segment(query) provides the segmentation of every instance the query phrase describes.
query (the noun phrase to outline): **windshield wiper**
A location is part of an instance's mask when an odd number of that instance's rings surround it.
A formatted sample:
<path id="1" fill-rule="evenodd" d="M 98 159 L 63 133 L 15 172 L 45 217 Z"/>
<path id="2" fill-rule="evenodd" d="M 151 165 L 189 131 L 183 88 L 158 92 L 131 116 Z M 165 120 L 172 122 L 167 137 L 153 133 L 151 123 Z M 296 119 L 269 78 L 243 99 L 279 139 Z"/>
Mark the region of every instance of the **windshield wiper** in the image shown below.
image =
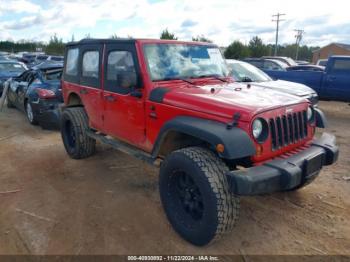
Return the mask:
<path id="1" fill-rule="evenodd" d="M 228 81 L 224 79 L 217 75 L 213 74 L 214 75 L 202 75 L 194 77 L 191 78 L 213 78 L 219 80 L 223 82 L 228 82 Z"/>
<path id="2" fill-rule="evenodd" d="M 194 82 L 191 81 L 183 78 L 177 77 L 168 77 L 166 78 L 154 80 L 152 80 L 156 82 L 161 81 L 177 80 L 180 80 L 184 82 L 188 83 L 195 86 Z"/>

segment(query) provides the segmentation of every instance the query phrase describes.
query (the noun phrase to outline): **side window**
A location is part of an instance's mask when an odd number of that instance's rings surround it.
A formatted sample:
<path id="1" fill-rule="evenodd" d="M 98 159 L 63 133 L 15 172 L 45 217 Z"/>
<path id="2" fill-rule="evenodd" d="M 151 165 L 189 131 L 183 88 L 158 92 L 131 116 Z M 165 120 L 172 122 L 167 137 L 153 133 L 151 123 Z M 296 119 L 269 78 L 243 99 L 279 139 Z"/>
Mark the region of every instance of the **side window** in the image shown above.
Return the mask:
<path id="1" fill-rule="evenodd" d="M 125 93 L 129 92 L 130 88 L 137 86 L 137 76 L 134 62 L 132 53 L 129 51 L 112 51 L 108 53 L 107 62 L 107 72 L 106 77 L 108 90 L 113 91 L 120 93 Z"/>
<path id="2" fill-rule="evenodd" d="M 99 77 L 99 51 L 86 51 L 83 56 L 82 65 L 82 77 L 86 77 L 98 79 Z"/>
<path id="3" fill-rule="evenodd" d="M 346 72 L 350 71 L 350 60 L 336 60 L 334 61 L 333 70 L 331 71 L 337 72 L 348 71 Z"/>
<path id="4" fill-rule="evenodd" d="M 77 48 L 71 48 L 73 49 L 69 49 L 67 53 L 67 57 L 66 68 L 65 73 L 70 76 L 77 76 L 78 74 L 78 65 L 79 49 Z"/>
<path id="5" fill-rule="evenodd" d="M 262 63 L 259 61 L 249 61 L 249 63 L 259 68 L 262 68 Z"/>
<path id="6" fill-rule="evenodd" d="M 278 65 L 271 61 L 265 61 L 264 64 L 264 69 L 269 70 L 281 70 L 281 69 Z"/>

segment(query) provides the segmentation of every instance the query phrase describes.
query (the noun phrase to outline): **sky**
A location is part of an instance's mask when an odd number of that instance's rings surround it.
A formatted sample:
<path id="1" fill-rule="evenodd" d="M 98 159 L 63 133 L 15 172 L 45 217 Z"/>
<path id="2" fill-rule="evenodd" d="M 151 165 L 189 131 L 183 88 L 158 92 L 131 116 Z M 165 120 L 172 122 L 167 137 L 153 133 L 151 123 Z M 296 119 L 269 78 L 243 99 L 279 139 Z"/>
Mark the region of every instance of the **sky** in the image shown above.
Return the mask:
<path id="1" fill-rule="evenodd" d="M 191 40 L 192 36 L 203 35 L 212 40 L 220 46 L 226 46 L 236 39 L 247 44 L 252 37 L 259 36 L 266 43 L 274 43 L 276 23 L 272 21 L 272 15 L 278 12 L 286 14 L 280 25 L 279 44 L 290 44 L 295 42 L 295 29 L 303 29 L 305 33 L 301 44 L 312 46 L 323 46 L 333 42 L 338 42 L 350 44 L 350 19 L 349 12 L 350 2 L 346 0 L 318 1 L 310 0 L 167 0 L 45 0 L 0 0 L 0 40 L 13 40 L 17 41 L 23 39 L 47 42 L 54 33 L 65 41 L 71 41 L 73 34 L 76 41 L 88 35 L 94 38 L 107 38 L 114 34 L 120 37 L 149 38 L 158 38 L 162 30 L 166 28 L 182 40 Z"/>

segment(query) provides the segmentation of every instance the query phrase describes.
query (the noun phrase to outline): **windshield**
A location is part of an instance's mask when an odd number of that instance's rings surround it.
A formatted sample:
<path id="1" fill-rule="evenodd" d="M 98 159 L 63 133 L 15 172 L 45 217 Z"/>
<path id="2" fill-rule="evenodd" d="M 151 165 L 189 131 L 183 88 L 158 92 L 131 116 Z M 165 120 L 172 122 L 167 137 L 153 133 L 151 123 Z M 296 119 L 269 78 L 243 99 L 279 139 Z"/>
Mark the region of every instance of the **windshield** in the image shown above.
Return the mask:
<path id="1" fill-rule="evenodd" d="M 272 80 L 269 76 L 259 69 L 254 66 L 247 63 L 244 63 L 238 62 L 236 63 L 229 63 L 229 67 L 231 71 L 231 74 L 236 81 L 239 82 L 261 82 L 272 81 Z"/>
<path id="2" fill-rule="evenodd" d="M 27 68 L 21 64 L 17 63 L 0 63 L 0 71 L 7 71 L 22 72 L 26 70 Z"/>
<path id="3" fill-rule="evenodd" d="M 187 78 L 196 78 L 208 76 L 224 77 L 228 76 L 228 69 L 219 49 L 217 47 L 197 45 L 175 44 L 146 44 L 144 50 L 149 72 L 153 81 Z"/>

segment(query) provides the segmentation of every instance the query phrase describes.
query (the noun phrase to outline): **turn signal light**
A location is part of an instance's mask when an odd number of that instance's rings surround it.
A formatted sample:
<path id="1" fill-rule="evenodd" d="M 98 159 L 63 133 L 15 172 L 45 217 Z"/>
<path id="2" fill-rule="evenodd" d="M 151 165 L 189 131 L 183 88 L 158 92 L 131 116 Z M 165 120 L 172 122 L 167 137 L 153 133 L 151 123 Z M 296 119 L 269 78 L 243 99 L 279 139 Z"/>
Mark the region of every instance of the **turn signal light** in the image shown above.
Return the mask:
<path id="1" fill-rule="evenodd" d="M 37 88 L 36 91 L 40 98 L 43 99 L 48 99 L 55 98 L 56 96 L 55 92 L 54 91 L 45 89 Z"/>
<path id="2" fill-rule="evenodd" d="M 256 156 L 261 156 L 263 152 L 263 146 L 261 145 L 257 145 L 256 148 Z"/>
<path id="3" fill-rule="evenodd" d="M 225 149 L 224 145 L 222 144 L 217 144 L 216 149 L 217 152 L 219 153 L 223 153 Z"/>

